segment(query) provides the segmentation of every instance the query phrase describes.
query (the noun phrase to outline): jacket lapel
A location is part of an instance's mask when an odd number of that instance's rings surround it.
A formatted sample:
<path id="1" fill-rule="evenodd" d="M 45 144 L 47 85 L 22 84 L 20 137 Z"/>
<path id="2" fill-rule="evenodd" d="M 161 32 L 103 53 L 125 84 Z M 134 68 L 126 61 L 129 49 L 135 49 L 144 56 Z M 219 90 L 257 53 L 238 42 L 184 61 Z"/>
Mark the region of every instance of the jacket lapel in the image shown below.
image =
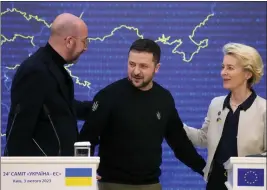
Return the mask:
<path id="1" fill-rule="evenodd" d="M 47 64 L 49 69 L 57 81 L 59 85 L 61 93 L 63 97 L 69 106 L 72 113 L 75 115 L 74 113 L 75 113 L 73 109 L 73 104 L 71 100 L 73 99 L 73 98 L 71 94 L 68 90 L 68 89 L 65 88 L 64 81 L 65 80 L 63 75 L 59 68 L 54 64 L 52 63 L 54 62 L 48 62 Z M 73 91 L 73 83 L 71 83 L 72 85 L 70 88 L 71 88 L 71 92 Z"/>

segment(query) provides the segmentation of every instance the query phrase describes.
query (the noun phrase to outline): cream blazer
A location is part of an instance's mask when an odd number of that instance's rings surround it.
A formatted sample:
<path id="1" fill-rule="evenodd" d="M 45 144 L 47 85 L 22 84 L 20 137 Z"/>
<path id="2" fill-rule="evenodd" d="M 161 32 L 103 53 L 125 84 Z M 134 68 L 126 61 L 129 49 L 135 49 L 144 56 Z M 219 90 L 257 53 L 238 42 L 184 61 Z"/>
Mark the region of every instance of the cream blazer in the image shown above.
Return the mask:
<path id="1" fill-rule="evenodd" d="M 238 128 L 237 141 L 238 156 L 241 157 L 256 154 L 260 154 L 266 152 L 266 99 L 259 96 L 257 96 L 250 108 L 245 111 L 241 110 L 240 112 Z M 229 111 L 228 107 L 223 109 L 223 104 L 226 96 L 222 96 L 218 97 L 215 97 L 211 102 L 209 106 L 207 115 L 201 129 L 197 129 L 192 127 L 184 126 L 184 128 L 189 138 L 195 146 L 207 148 L 208 152 L 208 156 L 206 166 L 203 171 L 205 181 L 208 181 L 208 177 L 211 170 L 213 158 L 222 134 L 223 129 L 226 117 Z M 222 119 L 217 122 L 217 118 Z"/>

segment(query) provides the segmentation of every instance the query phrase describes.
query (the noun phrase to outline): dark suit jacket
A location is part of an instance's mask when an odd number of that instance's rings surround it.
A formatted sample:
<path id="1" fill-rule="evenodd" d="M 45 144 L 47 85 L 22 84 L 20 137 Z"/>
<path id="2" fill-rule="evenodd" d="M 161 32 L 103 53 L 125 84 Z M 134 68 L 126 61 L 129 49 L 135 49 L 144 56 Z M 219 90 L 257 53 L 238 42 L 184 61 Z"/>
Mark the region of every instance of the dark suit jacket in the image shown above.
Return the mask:
<path id="1" fill-rule="evenodd" d="M 11 109 L 8 117 L 7 132 L 7 145 L 5 151 L 5 155 L 12 156 L 55 156 L 59 155 L 66 156 L 70 156 L 74 155 L 74 144 L 77 140 L 78 134 L 77 119 L 84 120 L 91 108 L 91 102 L 79 102 L 74 99 L 73 81 L 63 66 L 64 62 L 63 58 L 56 53 L 48 43 L 46 46 L 41 48 L 30 57 L 23 62 L 18 69 L 13 79 L 11 91 Z M 46 106 L 50 114 L 55 130 L 54 130 L 46 112 L 45 113 L 44 105 Z M 13 127 L 11 127 L 13 122 Z"/>

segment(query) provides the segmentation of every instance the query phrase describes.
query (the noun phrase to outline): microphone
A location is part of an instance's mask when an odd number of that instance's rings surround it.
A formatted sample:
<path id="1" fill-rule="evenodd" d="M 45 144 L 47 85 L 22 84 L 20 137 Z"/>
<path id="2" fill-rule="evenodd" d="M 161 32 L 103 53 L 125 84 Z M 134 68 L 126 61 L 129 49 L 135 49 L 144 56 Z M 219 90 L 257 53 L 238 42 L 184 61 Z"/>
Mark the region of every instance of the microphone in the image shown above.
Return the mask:
<path id="1" fill-rule="evenodd" d="M 59 149 L 58 154 L 58 156 L 61 156 L 61 145 L 60 140 L 57 133 L 51 118 L 50 113 L 46 105 L 44 104 L 43 106 L 44 110 L 48 117 L 50 122 L 53 129 L 58 142 Z"/>
<path id="2" fill-rule="evenodd" d="M 20 104 L 17 104 L 16 109 L 15 107 L 15 112 L 13 120 L 9 131 L 9 135 L 7 137 L 6 146 L 4 151 L 4 155 L 8 156 L 8 150 L 7 146 L 8 148 L 8 143 L 10 138 L 13 127 L 17 116 L 20 111 Z"/>

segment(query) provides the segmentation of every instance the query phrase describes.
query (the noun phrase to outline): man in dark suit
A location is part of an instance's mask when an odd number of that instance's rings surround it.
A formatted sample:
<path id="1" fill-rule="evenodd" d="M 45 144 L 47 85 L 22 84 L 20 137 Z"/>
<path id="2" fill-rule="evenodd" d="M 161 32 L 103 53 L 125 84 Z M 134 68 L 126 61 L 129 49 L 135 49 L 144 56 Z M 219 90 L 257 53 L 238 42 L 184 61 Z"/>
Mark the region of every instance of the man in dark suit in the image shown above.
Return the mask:
<path id="1" fill-rule="evenodd" d="M 5 151 L 5 156 L 70 156 L 74 155 L 74 144 L 77 140 L 78 135 L 77 120 L 84 120 L 91 108 L 91 102 L 81 102 L 74 99 L 74 89 L 72 79 L 64 67 L 65 64 L 75 63 L 81 54 L 87 49 L 88 38 L 88 30 L 86 25 L 80 18 L 67 13 L 57 16 L 51 27 L 51 34 L 48 42 L 45 47 L 40 48 L 20 65 L 13 79 L 11 91 L 11 107 L 8 119 L 6 137 L 7 139 Z"/>

